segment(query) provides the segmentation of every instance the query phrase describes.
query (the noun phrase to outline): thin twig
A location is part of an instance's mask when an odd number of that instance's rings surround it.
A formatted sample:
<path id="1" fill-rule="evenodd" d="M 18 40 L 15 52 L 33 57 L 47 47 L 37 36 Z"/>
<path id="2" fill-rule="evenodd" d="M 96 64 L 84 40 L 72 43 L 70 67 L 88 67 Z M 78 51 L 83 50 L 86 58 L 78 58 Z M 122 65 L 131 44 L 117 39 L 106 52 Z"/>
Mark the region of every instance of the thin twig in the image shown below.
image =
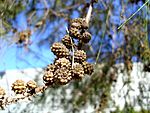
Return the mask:
<path id="1" fill-rule="evenodd" d="M 150 0 L 147 0 L 138 10 L 134 13 L 123 23 L 118 27 L 118 30 L 122 28 L 126 23 L 138 13 L 149 1 Z"/>
<path id="2" fill-rule="evenodd" d="M 87 14 L 85 20 L 88 25 L 90 20 L 91 19 L 92 9 L 93 9 L 92 4 L 90 4 Z"/>
<path id="3" fill-rule="evenodd" d="M 71 36 L 70 37 L 72 48 L 72 68 L 73 70 L 74 60 L 74 51 L 75 53 L 74 47 L 73 40 Z M 69 31 L 67 27 L 66 26 L 66 30 L 69 35 Z"/>
<path id="4" fill-rule="evenodd" d="M 103 0 L 100 0 L 103 5 L 105 8 L 106 10 L 107 8 L 107 7 Z"/>
<path id="5" fill-rule="evenodd" d="M 99 50 L 96 58 L 95 65 L 97 64 L 101 51 L 102 45 L 102 43 L 100 43 Z"/>
<path id="6" fill-rule="evenodd" d="M 108 22 L 107 22 L 109 18 L 110 12 L 111 14 L 110 10 L 110 8 L 107 12 L 106 17 L 105 24 L 106 22 L 105 26 L 104 33 L 103 31 L 102 37 L 103 39 L 106 31 L 106 28 L 108 24 Z M 102 41 L 101 40 L 100 44 L 97 56 L 96 57 L 95 65 L 98 63 L 99 57 L 101 53 L 101 49 L 103 44 L 102 45 Z"/>

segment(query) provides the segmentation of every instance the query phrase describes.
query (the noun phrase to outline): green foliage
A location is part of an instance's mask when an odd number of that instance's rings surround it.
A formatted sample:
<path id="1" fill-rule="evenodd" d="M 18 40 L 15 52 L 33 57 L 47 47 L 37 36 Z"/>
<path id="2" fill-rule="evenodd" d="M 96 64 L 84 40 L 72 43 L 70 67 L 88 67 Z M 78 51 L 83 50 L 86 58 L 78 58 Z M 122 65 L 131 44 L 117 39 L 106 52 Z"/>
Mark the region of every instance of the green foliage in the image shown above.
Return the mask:
<path id="1" fill-rule="evenodd" d="M 143 109 L 139 111 L 138 111 L 133 108 L 130 108 L 127 110 L 124 109 L 120 111 L 121 110 L 117 110 L 112 113 L 127 113 L 125 112 L 130 113 L 149 113 L 150 111 L 148 110 Z"/>
<path id="2" fill-rule="evenodd" d="M 12 27 L 10 26 L 12 26 L 10 20 L 15 18 L 17 14 L 25 9 L 25 5 L 24 7 L 23 2 L 22 0 L 15 1 L 15 0 L 12 1 L 2 0 L 0 2 L 0 12 L 1 24 L 2 26 L 0 28 L 1 33 L 0 35 L 3 35 L 10 31 Z M 3 25 L 3 27 L 5 28 L 1 29 Z"/>

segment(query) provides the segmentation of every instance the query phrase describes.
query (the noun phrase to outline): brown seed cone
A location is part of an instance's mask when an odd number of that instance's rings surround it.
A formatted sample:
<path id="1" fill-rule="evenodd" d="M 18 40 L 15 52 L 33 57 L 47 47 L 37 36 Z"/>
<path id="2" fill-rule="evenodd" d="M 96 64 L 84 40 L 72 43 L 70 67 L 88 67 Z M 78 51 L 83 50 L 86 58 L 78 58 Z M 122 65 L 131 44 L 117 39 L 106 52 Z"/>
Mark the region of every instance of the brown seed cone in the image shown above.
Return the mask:
<path id="1" fill-rule="evenodd" d="M 56 60 L 54 64 L 56 68 L 57 69 L 61 68 L 65 68 L 69 70 L 71 66 L 71 64 L 69 60 L 65 58 L 60 58 Z"/>
<path id="2" fill-rule="evenodd" d="M 71 27 L 69 29 L 69 35 L 74 38 L 76 39 L 80 39 L 81 35 L 82 36 L 79 29 Z"/>
<path id="3" fill-rule="evenodd" d="M 1 87 L 0 88 L 0 99 L 3 99 L 6 94 L 4 89 Z"/>
<path id="4" fill-rule="evenodd" d="M 74 57 L 75 62 L 81 63 L 85 61 L 86 59 L 86 53 L 82 50 L 77 50 L 76 52 L 75 50 Z"/>
<path id="5" fill-rule="evenodd" d="M 23 94 L 26 90 L 26 86 L 24 81 L 22 80 L 16 80 L 12 85 L 12 90 L 17 94 Z"/>
<path id="6" fill-rule="evenodd" d="M 69 55 L 69 50 L 64 46 L 66 45 L 61 44 L 63 43 L 58 42 L 54 43 L 51 47 L 51 50 L 54 54 L 55 55 L 59 58 L 66 57 L 70 56 Z"/>
<path id="7" fill-rule="evenodd" d="M 84 70 L 81 64 L 77 63 L 75 63 L 73 64 L 72 75 L 74 79 L 82 79 L 84 76 Z"/>
<path id="8" fill-rule="evenodd" d="M 79 29 L 88 29 L 88 25 L 85 20 L 85 18 L 75 18 L 77 19 L 72 19 L 70 23 L 70 27 L 76 28 Z"/>
<path id="9" fill-rule="evenodd" d="M 83 64 L 82 65 L 84 69 L 84 73 L 90 75 L 93 73 L 94 69 L 93 65 L 85 61 L 81 63 Z"/>
<path id="10" fill-rule="evenodd" d="M 81 27 L 83 31 L 83 29 L 88 29 L 89 27 L 90 26 L 86 23 L 85 19 L 83 19 Z"/>
<path id="11" fill-rule="evenodd" d="M 59 68 L 61 69 L 57 69 L 54 74 L 55 76 L 55 82 L 59 85 L 64 85 L 68 83 L 72 78 L 71 73 L 72 72 L 65 68 Z"/>
<path id="12" fill-rule="evenodd" d="M 85 31 L 82 35 L 82 37 L 80 37 L 80 40 L 84 43 L 88 43 L 91 39 L 91 34 L 89 32 Z"/>
<path id="13" fill-rule="evenodd" d="M 72 19 L 70 22 L 70 27 L 77 28 L 77 29 L 81 29 L 81 27 L 83 19 L 81 18 L 74 18 L 76 19 Z"/>
<path id="14" fill-rule="evenodd" d="M 54 83 L 54 76 L 53 72 L 45 70 L 43 78 L 44 83 L 46 86 L 51 85 Z"/>
<path id="15" fill-rule="evenodd" d="M 62 39 L 62 43 L 69 49 L 73 48 L 72 47 L 71 38 L 69 35 L 65 35 Z"/>
<path id="16" fill-rule="evenodd" d="M 54 75 L 53 74 L 56 69 L 56 66 L 54 64 L 51 64 L 47 65 L 48 66 L 44 69 L 44 73 L 43 80 L 46 86 L 47 85 L 52 85 L 54 81 L 53 82 L 54 78 Z"/>
<path id="17" fill-rule="evenodd" d="M 46 66 L 48 67 L 45 68 L 45 72 L 46 71 L 54 72 L 56 68 L 54 64 L 50 64 Z"/>
<path id="18" fill-rule="evenodd" d="M 31 90 L 36 88 L 37 86 L 36 82 L 32 80 L 31 80 L 27 82 L 26 86 L 28 90 Z"/>

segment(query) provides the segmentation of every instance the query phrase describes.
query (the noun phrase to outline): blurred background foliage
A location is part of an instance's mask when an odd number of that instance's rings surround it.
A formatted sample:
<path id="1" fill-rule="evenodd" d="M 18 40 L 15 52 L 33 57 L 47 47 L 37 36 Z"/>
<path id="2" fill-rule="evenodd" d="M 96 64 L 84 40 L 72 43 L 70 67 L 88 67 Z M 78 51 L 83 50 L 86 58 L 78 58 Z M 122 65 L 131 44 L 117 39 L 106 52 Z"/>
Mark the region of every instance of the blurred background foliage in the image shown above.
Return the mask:
<path id="1" fill-rule="evenodd" d="M 150 71 L 150 12 L 149 8 L 150 8 L 149 2 L 125 25 L 119 30 L 117 29 L 125 20 L 142 6 L 146 1 L 144 0 L 99 0 L 97 4 L 94 5 L 94 9 L 92 15 L 89 31 L 90 31 L 92 35 L 92 39 L 89 44 L 83 47 L 87 53 L 89 61 L 95 64 L 95 71 L 92 76 L 88 76 L 82 81 L 73 82 L 66 86 L 61 87 L 57 87 L 51 88 L 45 92 L 40 96 L 35 98 L 35 101 L 30 103 L 22 112 L 32 112 L 32 109 L 37 109 L 42 111 L 44 108 L 44 106 L 48 106 L 50 111 L 53 107 L 55 109 L 60 108 L 64 109 L 65 113 L 75 113 L 85 109 L 89 105 L 95 109 L 95 113 L 101 111 L 108 106 L 108 100 L 110 100 L 110 90 L 112 83 L 116 81 L 117 75 L 117 69 L 115 66 L 116 64 L 123 63 L 125 67 L 124 71 L 128 71 L 129 76 L 132 69 L 133 62 L 142 62 L 144 65 L 144 71 Z M 51 62 L 53 62 L 48 59 L 54 59 L 52 54 L 45 59 L 41 56 L 40 52 L 44 47 L 44 53 L 47 49 L 50 53 L 49 47 L 50 49 L 51 44 L 57 41 L 60 41 L 64 35 L 69 22 L 71 18 L 85 17 L 88 7 L 89 0 L 0 0 L 0 25 L 1 23 L 0 32 L 0 38 L 1 42 L 5 42 L 10 44 L 3 45 L 6 46 L 16 47 L 17 52 L 21 50 L 24 55 L 34 54 L 34 59 L 37 59 L 39 61 L 45 62 L 45 66 Z M 28 59 L 23 59 L 27 66 L 30 67 L 32 61 Z M 37 52 L 31 50 L 35 44 Z M 126 113 L 124 109 L 123 111 L 124 112 L 118 111 L 114 113 Z M 129 105 L 123 108 L 126 109 L 132 107 Z M 128 113 L 132 113 L 136 113 L 131 108 L 131 112 L 129 111 Z M 145 110 L 138 113 L 149 113 Z M 2 45 L 0 49 L 2 52 L 3 48 Z M 69 97 L 67 94 L 69 88 L 69 93 Z M 19 53 L 14 56 L 18 57 Z M 19 24 L 21 20 L 22 24 Z"/>

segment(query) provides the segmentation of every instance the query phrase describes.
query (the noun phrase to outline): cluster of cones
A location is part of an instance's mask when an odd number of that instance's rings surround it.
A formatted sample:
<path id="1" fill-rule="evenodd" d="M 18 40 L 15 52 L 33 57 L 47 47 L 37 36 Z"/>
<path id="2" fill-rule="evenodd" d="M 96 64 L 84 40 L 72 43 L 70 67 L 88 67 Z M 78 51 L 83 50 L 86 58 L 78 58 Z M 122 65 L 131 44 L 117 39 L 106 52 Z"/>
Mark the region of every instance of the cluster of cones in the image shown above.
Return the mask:
<path id="1" fill-rule="evenodd" d="M 64 85 L 68 83 L 72 80 L 82 80 L 82 78 L 86 75 L 91 75 L 93 71 L 93 65 L 87 62 L 86 59 L 86 53 L 85 51 L 81 49 L 81 42 L 82 44 L 82 45 L 89 42 L 91 38 L 91 34 L 87 31 L 88 27 L 87 23 L 86 23 L 84 18 L 79 18 L 71 20 L 68 31 L 68 35 L 67 33 L 62 39 L 61 42 L 57 42 L 55 43 L 51 46 L 51 50 L 54 54 L 56 57 L 53 64 L 50 64 L 45 68 L 43 78 L 44 84 L 45 85 L 41 87 L 37 86 L 36 82 L 31 80 L 26 83 L 22 80 L 17 80 L 12 84 L 12 88 L 11 89 L 16 93 L 14 94 L 19 94 L 24 95 L 24 99 L 26 97 L 25 95 L 31 96 L 38 93 L 39 92 L 43 92 L 48 86 L 55 85 Z M 2 107 L 10 103 L 17 102 L 19 99 L 12 98 L 12 99 L 8 101 L 8 98 L 10 97 L 6 97 L 6 93 L 4 89 L 0 87 L 0 107 L 3 108 L 5 107 Z"/>
<path id="2" fill-rule="evenodd" d="M 36 82 L 31 80 L 26 83 L 22 80 L 16 80 L 12 85 L 12 91 L 16 92 L 15 93 L 15 94 L 19 94 L 23 96 L 23 97 L 20 98 L 12 97 L 13 98 L 6 96 L 6 94 L 5 90 L 1 87 L 0 88 L 0 108 L 3 109 L 4 109 L 6 105 L 17 102 L 19 99 L 24 99 L 26 97 L 31 96 L 35 94 L 36 94 L 35 90 L 37 87 L 37 86 Z"/>
<path id="3" fill-rule="evenodd" d="M 26 83 L 22 80 L 16 80 L 12 85 L 12 91 L 13 91 L 17 94 L 19 94 L 30 93 L 30 94 L 34 92 L 36 91 L 34 91 L 36 87 L 37 89 L 37 85 L 35 81 L 31 80 Z M 0 99 L 3 99 L 6 94 L 5 90 L 1 87 L 0 88 Z"/>
<path id="4" fill-rule="evenodd" d="M 61 42 L 57 42 L 55 43 L 51 46 L 51 50 L 54 54 L 56 57 L 53 64 L 50 64 L 45 68 L 43 77 L 44 85 L 45 86 L 37 86 L 36 82 L 31 80 L 26 83 L 22 80 L 17 80 L 13 83 L 11 88 L 14 93 L 20 95 L 20 97 L 6 96 L 6 94 L 5 90 L 1 87 L 0 88 L 0 108 L 4 109 L 5 106 L 16 102 L 21 99 L 32 96 L 37 93 L 42 92 L 48 88 L 48 86 L 55 85 L 64 85 L 68 83 L 72 80 L 82 80 L 82 78 L 86 75 L 90 75 L 93 73 L 94 69 L 93 70 L 93 65 L 87 62 L 86 59 L 86 52 L 82 49 L 82 45 L 87 43 L 89 42 L 91 38 L 91 34 L 87 31 L 89 26 L 88 27 L 88 23 L 90 19 L 90 13 L 92 12 L 92 8 L 93 4 L 98 2 L 98 0 L 91 0 L 90 6 L 87 15 L 86 19 L 84 18 L 77 18 L 70 21 L 69 27 L 67 30 L 67 34 L 62 38 Z M 17 43 L 21 43 L 28 40 L 25 38 L 29 36 L 27 35 L 31 35 L 30 32 L 26 32 L 28 33 L 20 33 L 20 38 Z"/>
<path id="5" fill-rule="evenodd" d="M 87 75 L 91 75 L 93 71 L 93 65 L 87 62 L 86 59 L 86 52 L 80 48 L 82 42 L 82 44 L 84 44 L 89 42 L 91 38 L 91 34 L 87 31 L 88 29 L 88 25 L 85 20 L 84 18 L 78 18 L 71 20 L 68 31 L 68 35 L 67 33 L 62 39 L 61 42 L 58 42 L 54 43 L 51 47 L 51 51 L 53 52 L 56 57 L 56 58 L 53 64 L 50 64 L 46 67 L 45 72 L 43 78 L 43 80 L 46 86 L 53 85 L 53 84 L 60 85 L 64 85 L 68 83 L 72 80 L 81 80 L 87 73 Z M 75 43 L 76 42 L 78 43 Z"/>

